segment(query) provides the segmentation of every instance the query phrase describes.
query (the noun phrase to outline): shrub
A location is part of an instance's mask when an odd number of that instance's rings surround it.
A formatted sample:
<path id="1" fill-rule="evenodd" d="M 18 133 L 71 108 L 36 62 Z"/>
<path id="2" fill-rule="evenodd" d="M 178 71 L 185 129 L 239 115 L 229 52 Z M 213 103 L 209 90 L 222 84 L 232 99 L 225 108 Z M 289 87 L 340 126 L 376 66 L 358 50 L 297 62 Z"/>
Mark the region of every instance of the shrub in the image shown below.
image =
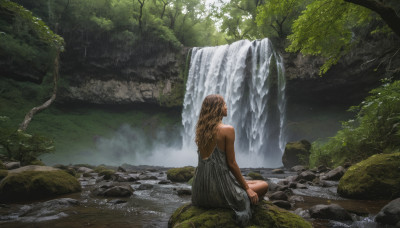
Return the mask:
<path id="1" fill-rule="evenodd" d="M 392 153 L 400 148 L 400 80 L 395 82 L 386 84 L 378 88 L 371 91 L 371 95 L 364 100 L 360 105 L 352 107 L 348 110 L 358 112 L 355 118 L 342 123 L 342 129 L 338 131 L 334 137 L 330 138 L 328 142 L 324 143 L 313 143 L 310 160 L 311 166 L 316 166 L 324 163 L 332 163 L 333 166 L 345 164 L 345 162 L 356 163 L 373 155 L 379 153 Z"/>

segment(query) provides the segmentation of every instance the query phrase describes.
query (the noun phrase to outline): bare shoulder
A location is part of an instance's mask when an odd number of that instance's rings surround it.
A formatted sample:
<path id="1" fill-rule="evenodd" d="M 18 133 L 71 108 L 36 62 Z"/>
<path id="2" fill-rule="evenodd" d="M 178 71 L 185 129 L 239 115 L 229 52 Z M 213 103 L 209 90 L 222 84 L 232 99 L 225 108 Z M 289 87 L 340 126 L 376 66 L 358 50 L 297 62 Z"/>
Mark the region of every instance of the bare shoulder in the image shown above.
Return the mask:
<path id="1" fill-rule="evenodd" d="M 230 125 L 222 124 L 221 123 L 218 127 L 219 132 L 223 134 L 224 135 L 231 135 L 233 134 L 234 136 L 235 132 L 234 127 Z"/>

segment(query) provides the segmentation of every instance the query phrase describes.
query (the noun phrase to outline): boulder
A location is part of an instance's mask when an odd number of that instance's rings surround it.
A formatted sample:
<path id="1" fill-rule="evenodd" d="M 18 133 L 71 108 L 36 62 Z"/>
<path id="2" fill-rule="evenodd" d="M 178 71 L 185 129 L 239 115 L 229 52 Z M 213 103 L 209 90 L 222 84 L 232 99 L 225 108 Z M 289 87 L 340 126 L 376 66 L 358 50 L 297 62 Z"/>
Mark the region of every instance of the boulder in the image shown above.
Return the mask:
<path id="1" fill-rule="evenodd" d="M 295 165 L 297 166 L 293 166 L 290 170 L 296 172 L 301 172 L 307 170 L 305 166 L 301 165 Z"/>
<path id="2" fill-rule="evenodd" d="M 157 183 L 163 185 L 164 184 L 168 184 L 173 183 L 171 181 L 167 180 L 162 180 Z"/>
<path id="3" fill-rule="evenodd" d="M 375 220 L 377 222 L 383 224 L 394 225 L 398 227 L 400 227 L 400 198 L 396 198 L 398 199 L 393 200 L 383 207 L 380 212 L 376 215 Z"/>
<path id="4" fill-rule="evenodd" d="M 178 188 L 177 193 L 179 196 L 186 195 L 192 195 L 192 193 L 191 189 L 179 189 Z"/>
<path id="5" fill-rule="evenodd" d="M 350 215 L 345 209 L 340 206 L 336 204 L 331 204 L 329 205 L 316 205 L 310 208 L 309 211 L 311 218 L 326 219 L 334 220 L 339 221 L 343 221 L 352 220 L 351 216 Z"/>
<path id="6" fill-rule="evenodd" d="M 310 153 L 311 145 L 307 140 L 300 140 L 302 141 L 291 142 L 287 143 L 285 149 L 284 153 L 282 157 L 282 162 L 285 168 L 290 168 L 297 165 L 307 165 Z"/>
<path id="7" fill-rule="evenodd" d="M 395 153 L 391 154 L 380 154 L 374 155 L 369 158 L 354 165 L 349 168 L 341 179 L 340 179 L 337 191 L 341 196 L 358 199 L 392 199 L 400 197 L 400 153 Z"/>
<path id="8" fill-rule="evenodd" d="M 344 175 L 345 171 L 345 170 L 346 169 L 341 166 L 338 167 L 330 171 L 324 175 L 322 176 L 321 177 L 322 180 L 340 180 L 340 178 Z"/>
<path id="9" fill-rule="evenodd" d="M 193 176 L 195 171 L 195 168 L 191 166 L 185 166 L 187 167 L 177 168 L 173 168 L 168 170 L 167 173 L 167 178 L 173 182 L 186 182 L 190 180 Z"/>
<path id="10" fill-rule="evenodd" d="M 94 172 L 94 170 L 90 168 L 84 167 L 79 167 L 77 170 L 78 173 L 90 173 Z"/>
<path id="11" fill-rule="evenodd" d="M 279 207 L 287 210 L 291 209 L 291 205 L 290 202 L 283 200 L 276 200 L 271 202 L 273 203 L 273 204 Z"/>
<path id="12" fill-rule="evenodd" d="M 316 177 L 316 173 L 315 175 L 312 171 L 306 170 L 308 171 L 305 171 L 301 173 L 297 176 L 296 181 L 304 180 L 305 181 L 313 181 Z"/>
<path id="13" fill-rule="evenodd" d="M 6 168 L 6 169 L 10 170 L 19 168 L 21 167 L 20 162 L 9 162 L 5 164 Z"/>
<path id="14" fill-rule="evenodd" d="M 69 193 L 77 192 L 81 191 L 81 185 L 77 179 L 64 171 L 52 167 L 42 166 L 34 166 L 32 165 L 9 171 L 9 173 L 0 183 L 0 201 L 5 202 L 13 202 L 38 199 L 51 197 Z"/>
<path id="15" fill-rule="evenodd" d="M 288 198 L 287 194 L 284 194 L 286 193 L 282 191 L 278 191 L 269 196 L 270 199 L 273 200 L 286 200 L 284 201 L 288 200 Z"/>
<path id="16" fill-rule="evenodd" d="M 235 223 L 235 217 L 234 212 L 230 209 L 217 208 L 213 209 L 205 209 L 194 206 L 189 203 L 182 206 L 177 209 L 170 218 L 167 226 L 171 228 L 190 227 L 239 227 L 239 225 Z M 294 227 L 301 228 L 306 227 L 312 228 L 311 224 L 299 216 L 278 207 L 267 201 L 262 201 L 253 207 L 254 208 L 252 218 L 247 226 L 250 227 L 273 227 L 290 228 Z"/>
<path id="17" fill-rule="evenodd" d="M 126 186 L 113 186 L 113 187 L 106 189 L 103 193 L 104 196 L 109 197 L 128 197 L 132 195 L 133 193 L 132 189 L 130 187 Z"/>
<path id="18" fill-rule="evenodd" d="M 153 188 L 154 186 L 152 184 L 148 184 L 144 183 L 146 184 L 142 184 L 136 189 L 139 190 L 149 190 Z"/>

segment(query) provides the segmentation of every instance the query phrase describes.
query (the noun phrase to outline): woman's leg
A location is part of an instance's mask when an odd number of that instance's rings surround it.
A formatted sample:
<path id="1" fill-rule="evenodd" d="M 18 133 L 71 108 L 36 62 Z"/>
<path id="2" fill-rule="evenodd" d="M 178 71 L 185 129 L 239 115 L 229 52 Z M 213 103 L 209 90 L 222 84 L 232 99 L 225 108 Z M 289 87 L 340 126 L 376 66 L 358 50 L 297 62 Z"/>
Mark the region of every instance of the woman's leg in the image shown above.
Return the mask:
<path id="1" fill-rule="evenodd" d="M 257 193 L 260 200 L 262 199 L 267 192 L 268 190 L 268 183 L 264 181 L 258 180 L 246 180 L 247 183 L 249 187 L 250 188 Z"/>

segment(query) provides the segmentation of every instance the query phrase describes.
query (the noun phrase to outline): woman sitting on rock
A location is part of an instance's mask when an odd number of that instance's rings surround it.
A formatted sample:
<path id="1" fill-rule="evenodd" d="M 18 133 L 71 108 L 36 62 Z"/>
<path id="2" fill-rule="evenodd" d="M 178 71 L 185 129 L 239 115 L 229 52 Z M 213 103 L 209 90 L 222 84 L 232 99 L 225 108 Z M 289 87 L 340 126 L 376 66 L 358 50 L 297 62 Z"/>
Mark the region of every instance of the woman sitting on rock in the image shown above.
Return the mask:
<path id="1" fill-rule="evenodd" d="M 192 188 L 192 203 L 196 206 L 211 208 L 232 208 L 236 214 L 236 219 L 239 224 L 244 225 L 248 222 L 251 217 L 251 212 L 250 203 L 257 204 L 258 200 L 264 196 L 268 189 L 268 184 L 264 181 L 246 181 L 243 177 L 235 159 L 234 145 L 235 137 L 235 132 L 233 126 L 222 124 L 222 118 L 227 115 L 227 106 L 221 95 L 208 95 L 203 101 L 198 122 L 196 126 L 196 143 L 198 147 L 198 164 L 193 181 Z"/>

